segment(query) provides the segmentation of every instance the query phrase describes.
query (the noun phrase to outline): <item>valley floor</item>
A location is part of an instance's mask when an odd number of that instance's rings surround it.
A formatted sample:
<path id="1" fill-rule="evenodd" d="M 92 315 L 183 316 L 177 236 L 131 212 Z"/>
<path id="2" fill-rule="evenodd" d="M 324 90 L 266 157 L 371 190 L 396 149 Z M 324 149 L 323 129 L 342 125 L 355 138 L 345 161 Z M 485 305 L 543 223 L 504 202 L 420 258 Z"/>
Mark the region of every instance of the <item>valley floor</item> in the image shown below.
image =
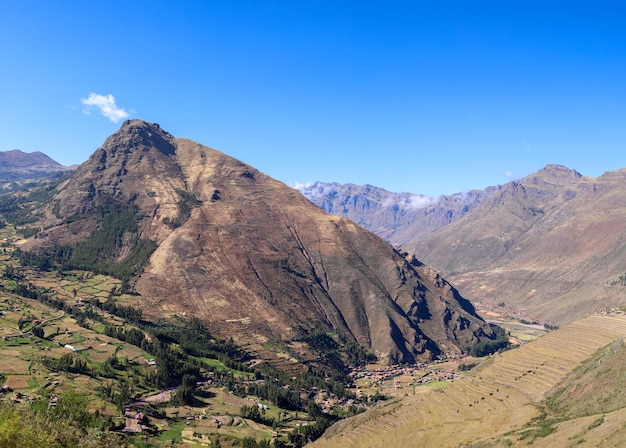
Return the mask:
<path id="1" fill-rule="evenodd" d="M 619 446 L 616 442 L 623 435 L 626 412 L 621 410 L 601 415 L 593 415 L 565 421 L 550 421 L 545 411 L 545 395 L 578 366 L 601 348 L 626 335 L 626 314 L 616 313 L 604 315 L 592 315 L 546 335 L 517 349 L 494 356 L 493 360 L 475 369 L 472 374 L 443 388 L 422 394 L 412 395 L 382 403 L 368 412 L 338 423 L 329 429 L 323 438 L 313 443 L 311 447 L 404 447 L 408 446 L 471 447 L 525 446 L 534 443 L 538 446 Z"/>

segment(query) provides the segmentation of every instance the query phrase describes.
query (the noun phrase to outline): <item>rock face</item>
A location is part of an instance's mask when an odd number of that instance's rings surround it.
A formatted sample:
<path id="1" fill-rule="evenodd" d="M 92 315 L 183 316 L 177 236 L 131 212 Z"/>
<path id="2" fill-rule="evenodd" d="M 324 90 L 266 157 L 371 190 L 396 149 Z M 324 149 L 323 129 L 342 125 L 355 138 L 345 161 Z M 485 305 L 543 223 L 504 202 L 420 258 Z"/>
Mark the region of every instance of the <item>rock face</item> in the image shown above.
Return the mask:
<path id="1" fill-rule="evenodd" d="M 34 250 L 82 241 L 103 223 L 102 201 L 129 204 L 137 209 L 137 228 L 120 240 L 154 240 L 157 247 L 135 285 L 145 315 L 157 319 L 177 316 L 198 317 L 217 335 L 232 336 L 235 327 L 245 324 L 245 333 L 236 333 L 239 338 L 292 338 L 299 332 L 317 329 L 332 330 L 371 349 L 392 362 L 409 362 L 447 352 L 453 353 L 482 340 L 496 338 L 490 327 L 475 314 L 473 306 L 436 272 L 348 220 L 326 214 L 293 189 L 224 154 L 189 140 L 175 138 L 155 124 L 133 119 L 124 123 L 59 189 L 46 210 L 46 229 L 24 246 Z M 130 249 L 120 243 L 116 258 L 123 261 Z"/>
<path id="2" fill-rule="evenodd" d="M 626 300 L 626 170 L 613 171 L 596 178 L 587 178 L 575 171 L 561 166 L 550 165 L 536 173 L 506 185 L 462 219 L 406 247 L 448 276 L 471 300 L 486 302 L 503 301 L 518 308 L 530 319 L 562 324 L 591 312 L 622 305 Z"/>

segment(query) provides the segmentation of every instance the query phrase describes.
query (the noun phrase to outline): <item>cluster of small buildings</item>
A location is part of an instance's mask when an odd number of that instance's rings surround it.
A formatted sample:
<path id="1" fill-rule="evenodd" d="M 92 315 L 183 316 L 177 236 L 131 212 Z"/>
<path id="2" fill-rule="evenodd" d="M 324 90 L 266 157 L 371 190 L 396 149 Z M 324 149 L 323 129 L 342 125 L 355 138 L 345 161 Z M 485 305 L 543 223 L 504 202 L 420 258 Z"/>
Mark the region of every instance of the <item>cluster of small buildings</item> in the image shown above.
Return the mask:
<path id="1" fill-rule="evenodd" d="M 504 318 L 511 319 L 515 319 L 520 321 L 525 319 L 525 315 L 521 310 L 516 307 L 509 304 L 503 305 L 502 302 L 498 303 L 492 302 L 474 302 L 475 307 L 479 315 L 486 317 L 490 317 L 489 314 L 492 314 L 494 316 L 500 316 Z M 488 316 L 483 316 L 486 314 Z"/>
<path id="2" fill-rule="evenodd" d="M 0 389 L 0 394 L 4 395 L 11 394 L 7 400 L 14 403 L 21 403 L 27 401 L 32 403 L 36 398 L 28 395 L 21 392 L 15 391 L 10 387 L 4 384 Z"/>
<path id="3" fill-rule="evenodd" d="M 372 387 L 377 389 L 378 392 L 384 395 L 398 395 L 398 390 L 407 385 L 415 386 L 413 385 L 424 384 L 433 381 L 452 381 L 463 377 L 454 370 L 447 370 L 440 367 L 435 364 L 429 364 L 420 363 L 412 365 L 399 365 L 389 366 L 373 369 L 368 369 L 364 368 L 356 369 L 350 374 L 355 381 L 360 380 L 366 380 L 368 388 Z M 357 388 L 357 397 L 363 396 L 361 390 Z M 396 381 L 401 378 L 403 381 Z"/>

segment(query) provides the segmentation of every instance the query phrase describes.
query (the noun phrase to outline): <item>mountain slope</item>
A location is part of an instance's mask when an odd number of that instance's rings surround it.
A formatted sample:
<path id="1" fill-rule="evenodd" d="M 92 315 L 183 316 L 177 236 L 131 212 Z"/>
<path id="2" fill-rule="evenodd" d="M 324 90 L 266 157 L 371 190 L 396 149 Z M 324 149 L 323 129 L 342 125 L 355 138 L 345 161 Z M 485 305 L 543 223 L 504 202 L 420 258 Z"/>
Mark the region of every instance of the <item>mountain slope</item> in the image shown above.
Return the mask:
<path id="1" fill-rule="evenodd" d="M 503 301 L 522 309 L 529 318 L 561 324 L 593 311 L 622 305 L 626 300 L 626 285 L 620 279 L 626 271 L 626 170 L 608 173 L 598 178 L 587 178 L 572 170 L 559 166 L 550 166 L 517 182 L 511 182 L 461 220 L 406 247 L 449 276 L 467 296 L 476 301 Z"/>
<path id="2" fill-rule="evenodd" d="M 0 151 L 0 194 L 15 192 L 27 186 L 42 185 L 46 184 L 50 185 L 57 182 L 67 173 L 72 171 L 75 167 L 67 167 L 63 166 L 46 155 L 40 152 L 26 153 L 16 149 L 9 151 Z"/>
<path id="3" fill-rule="evenodd" d="M 241 340 L 293 339 L 316 329 L 338 332 L 344 340 L 357 342 L 393 362 L 409 362 L 446 352 L 455 353 L 480 341 L 497 337 L 490 327 L 474 313 L 473 306 L 433 270 L 389 246 L 383 240 L 347 220 L 327 215 L 291 188 L 226 155 L 189 140 L 175 138 L 155 124 L 130 119 L 66 181 L 42 211 L 46 218 L 41 223 L 46 229 L 24 244 L 25 249 L 45 251 L 66 263 L 80 267 L 90 266 L 113 273 L 146 266 L 135 285 L 145 317 L 158 318 L 198 317 L 217 335 L 237 335 Z"/>
<path id="4" fill-rule="evenodd" d="M 557 324 L 563 324 L 591 312 L 623 305 L 626 299 L 626 170 L 611 172 L 597 178 L 588 178 L 575 171 L 559 165 L 549 165 L 541 170 L 518 181 L 476 192 L 439 198 L 437 202 L 420 209 L 408 210 L 397 200 L 389 206 L 381 204 L 394 194 L 386 192 L 383 201 L 377 201 L 372 197 L 382 195 L 375 187 L 318 186 L 304 192 L 315 202 L 334 214 L 345 215 L 416 256 L 446 276 L 470 300 L 487 305 L 503 303 L 519 311 L 528 319 Z M 389 215 L 388 210 L 395 210 L 396 222 L 380 218 Z M 369 205 L 354 208 L 357 203 Z"/>
<path id="5" fill-rule="evenodd" d="M 54 173 L 70 171 L 71 167 L 65 167 L 44 154 L 40 152 L 25 153 L 20 150 L 16 149 L 8 151 L 0 151 L 0 182 L 7 182 L 43 176 Z"/>

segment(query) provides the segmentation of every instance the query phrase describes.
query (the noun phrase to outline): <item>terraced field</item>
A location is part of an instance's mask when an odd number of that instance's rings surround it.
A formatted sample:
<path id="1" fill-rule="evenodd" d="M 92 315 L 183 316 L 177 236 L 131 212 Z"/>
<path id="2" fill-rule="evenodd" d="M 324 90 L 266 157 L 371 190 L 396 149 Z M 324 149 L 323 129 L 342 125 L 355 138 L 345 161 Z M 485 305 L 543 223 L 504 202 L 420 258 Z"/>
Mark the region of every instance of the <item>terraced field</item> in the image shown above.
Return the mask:
<path id="1" fill-rule="evenodd" d="M 314 447 L 418 447 L 497 446 L 527 445 L 529 441 L 522 438 L 520 431 L 531 426 L 528 422 L 541 420 L 540 406 L 546 394 L 580 363 L 593 355 L 596 351 L 620 337 L 626 336 L 626 314 L 592 315 L 546 335 L 522 347 L 495 356 L 492 362 L 475 370 L 473 374 L 440 390 L 409 396 L 381 404 L 370 411 L 339 423 L 329 429 L 324 437 L 310 446 Z"/>

